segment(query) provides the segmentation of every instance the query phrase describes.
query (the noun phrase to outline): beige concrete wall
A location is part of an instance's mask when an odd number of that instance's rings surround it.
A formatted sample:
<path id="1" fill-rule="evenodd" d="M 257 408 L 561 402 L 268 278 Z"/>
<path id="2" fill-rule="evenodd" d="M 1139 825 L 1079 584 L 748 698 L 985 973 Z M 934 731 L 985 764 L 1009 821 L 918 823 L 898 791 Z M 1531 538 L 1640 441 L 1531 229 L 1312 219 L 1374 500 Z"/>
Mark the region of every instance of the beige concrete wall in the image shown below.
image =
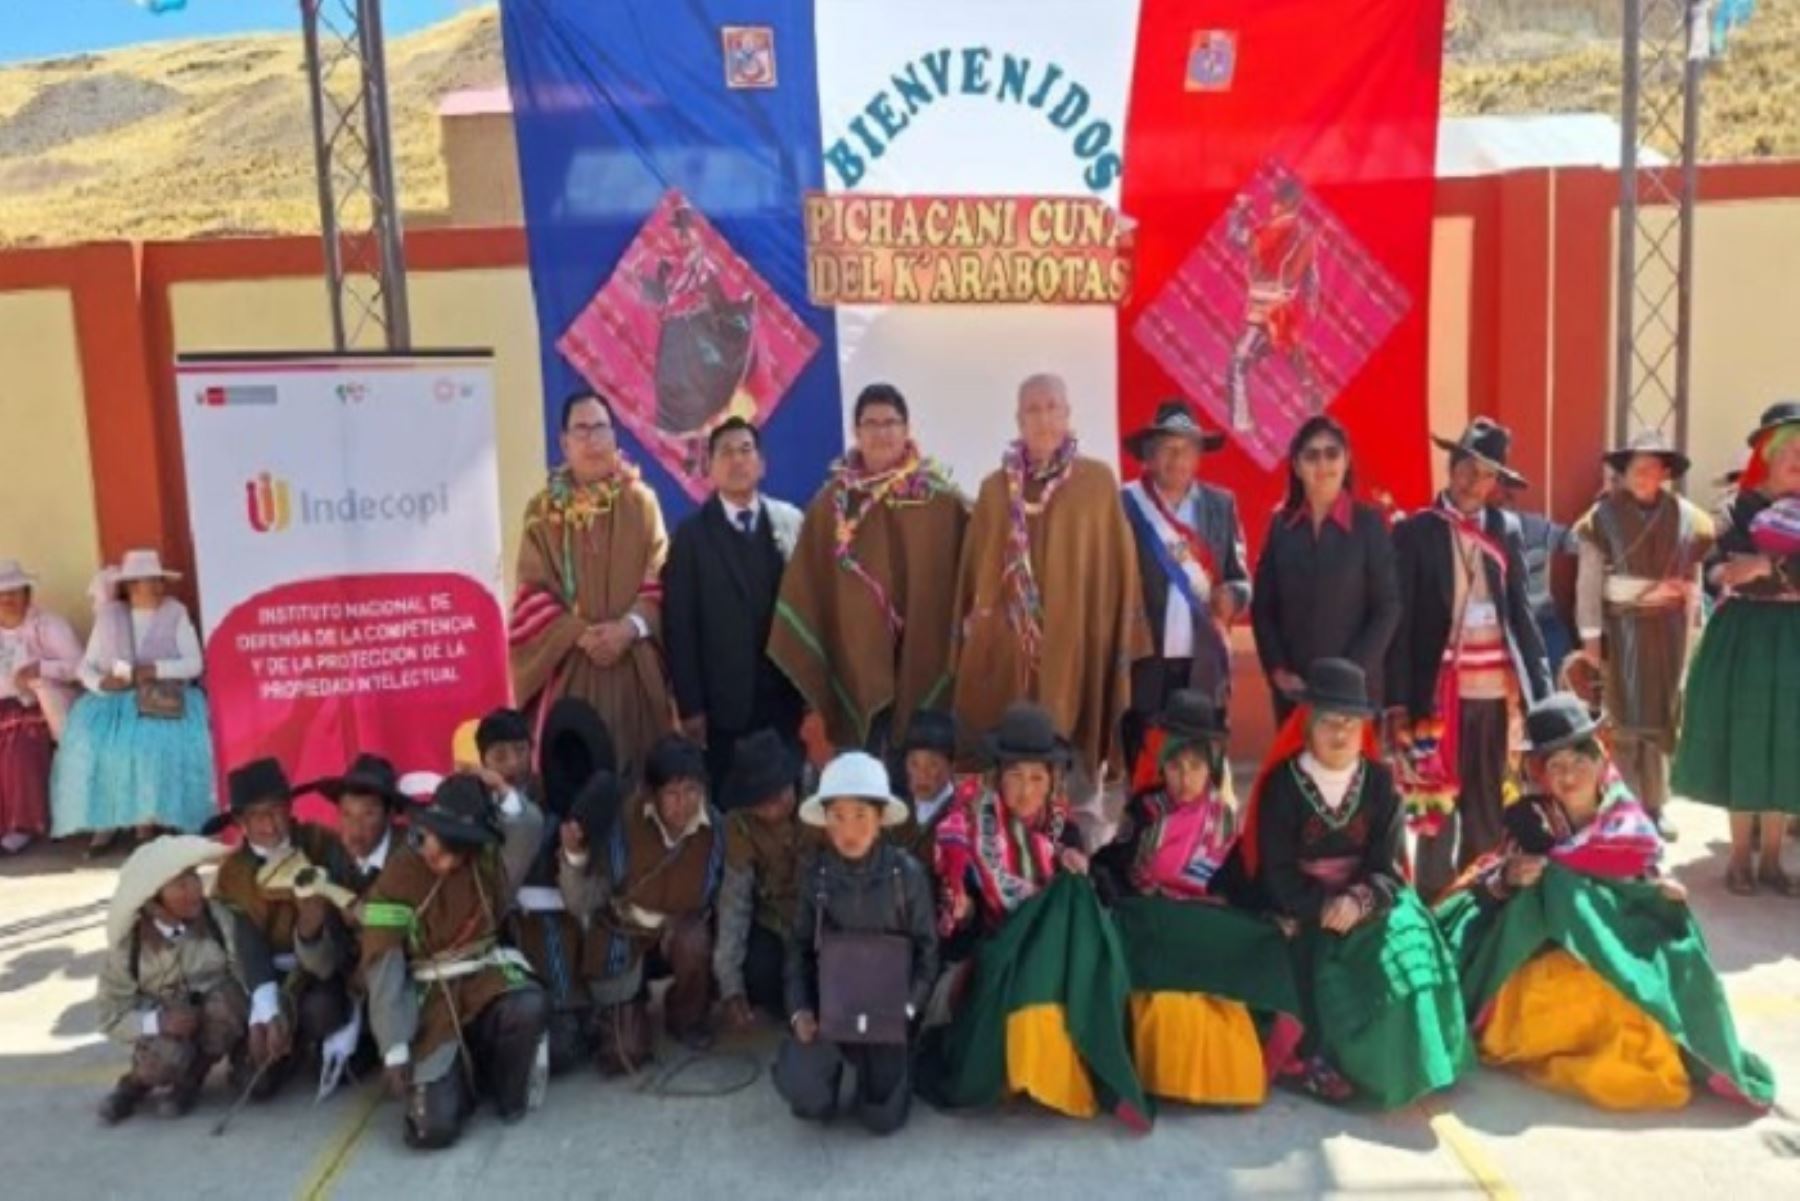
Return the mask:
<path id="1" fill-rule="evenodd" d="M 1800 198 L 1701 205 L 1695 228 L 1695 279 L 1689 443 L 1695 462 L 1695 497 L 1712 496 L 1710 481 L 1737 463 L 1746 435 L 1763 409 L 1777 399 L 1800 397 Z"/>
<path id="2" fill-rule="evenodd" d="M 522 189 L 518 175 L 515 134 L 510 113 L 453 115 L 440 121 L 448 198 L 447 225 L 465 227 L 515 226 L 523 223 Z"/>
<path id="3" fill-rule="evenodd" d="M 519 520 L 529 496 L 543 484 L 545 462 L 537 324 L 526 269 L 410 272 L 408 282 L 414 344 L 421 347 L 492 349 L 495 353 L 496 425 L 504 554 L 509 592 L 516 558 Z M 178 284 L 170 292 L 177 352 L 276 350 L 316 350 L 330 346 L 330 333 L 323 284 L 315 278 Z"/>
<path id="4" fill-rule="evenodd" d="M 40 580 L 35 597 L 85 631 L 91 610 L 85 590 L 99 563 L 99 544 L 82 373 L 71 295 L 65 290 L 55 289 L 0 293 L 0 362 L 7 366 L 0 384 L 0 430 L 6 430 L 0 478 L 0 557 L 18 558 Z"/>

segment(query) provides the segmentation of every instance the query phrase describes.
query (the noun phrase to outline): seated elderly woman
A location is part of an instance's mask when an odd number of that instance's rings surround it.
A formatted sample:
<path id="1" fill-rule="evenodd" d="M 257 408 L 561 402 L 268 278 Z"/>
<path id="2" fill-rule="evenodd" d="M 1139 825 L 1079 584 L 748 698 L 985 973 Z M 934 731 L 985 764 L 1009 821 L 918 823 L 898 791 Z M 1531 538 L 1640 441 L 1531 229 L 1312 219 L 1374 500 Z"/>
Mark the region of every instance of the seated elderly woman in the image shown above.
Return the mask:
<path id="1" fill-rule="evenodd" d="M 60 738 L 82 652 L 79 642 L 64 619 L 33 604 L 34 578 L 14 559 L 0 559 L 0 853 L 15 854 L 49 830 L 49 787 L 54 741 Z"/>
<path id="2" fill-rule="evenodd" d="M 1535 1084 L 1615 1110 L 1672 1109 L 1687 1104 L 1695 1082 L 1725 1097 L 1765 1110 L 1773 1100 L 1774 1082 L 1764 1062 L 1739 1047 L 1730 1009 L 1680 885 L 1658 875 L 1662 845 L 1654 822 L 1608 759 L 1593 718 L 1578 697 L 1559 693 L 1531 708 L 1527 720 L 1531 767 L 1544 789 L 1508 807 L 1503 848 L 1472 867 L 1455 891 L 1438 905 L 1437 917 L 1460 963 L 1464 998 L 1483 1062 L 1511 1069 Z"/>
<path id="3" fill-rule="evenodd" d="M 1070 751 L 1045 709 L 1019 703 L 1008 709 L 985 745 L 994 767 L 980 793 L 941 821 L 936 836 L 940 939 L 971 928 L 979 932 L 974 957 L 958 967 L 951 987 L 953 1020 L 928 1034 L 918 1068 L 921 1094 L 944 1107 L 985 1106 L 1019 1093 L 1069 1116 L 1090 1117 L 1104 1107 L 1137 1130 L 1149 1127 L 1149 1106 L 1132 1068 L 1123 1023 L 1129 980 L 1111 924 L 1086 876 L 1088 862 L 1059 791 Z"/>
<path id="4" fill-rule="evenodd" d="M 250 997 L 237 967 L 233 915 L 221 903 L 207 899 L 197 868 L 222 858 L 230 848 L 206 838 L 169 835 L 140 846 L 123 865 L 107 917 L 107 954 L 98 979 L 99 1025 L 105 1034 L 132 1051 L 131 1066 L 100 1105 L 100 1118 L 109 1125 L 126 1120 L 155 1092 L 155 1109 L 161 1116 L 178 1117 L 192 1110 L 214 1063 L 241 1055 L 247 1030 Z"/>
<path id="5" fill-rule="evenodd" d="M 205 697 L 194 685 L 203 668 L 200 640 L 184 605 L 166 594 L 167 582 L 180 576 L 164 569 L 155 550 L 128 550 L 119 566 L 104 569 L 94 581 L 95 623 L 78 675 L 88 693 L 74 704 L 52 774 L 53 830 L 59 836 L 85 831 L 94 832 L 93 851 L 103 850 L 120 829 L 197 831 L 216 810 L 214 765 Z"/>
<path id="6" fill-rule="evenodd" d="M 1454 962 L 1427 910 L 1407 881 L 1401 807 L 1392 776 L 1376 756 L 1371 703 L 1362 669 L 1346 659 L 1320 659 L 1308 669 L 1299 706 L 1282 729 L 1251 796 L 1241 852 L 1247 872 L 1279 919 L 1292 925 L 1294 964 L 1308 1029 L 1298 1055 L 1283 1072 L 1297 1087 L 1329 1101 L 1362 1099 L 1384 1108 L 1396 1108 L 1456 1082 L 1468 1060 L 1466 1029 Z"/>
<path id="7" fill-rule="evenodd" d="M 1282 930 L 1266 916 L 1231 907 L 1244 900 L 1235 809 L 1220 790 L 1227 733 L 1221 714 L 1201 691 L 1178 691 L 1158 719 L 1160 784 L 1132 798 L 1115 841 L 1094 856 L 1093 876 L 1107 898 L 1131 974 L 1129 1016 L 1134 1064 L 1146 1091 L 1155 1096 L 1192 1104 L 1255 1105 L 1266 1099 L 1268 1083 L 1289 1060 L 1301 1033 L 1299 1000 Z"/>

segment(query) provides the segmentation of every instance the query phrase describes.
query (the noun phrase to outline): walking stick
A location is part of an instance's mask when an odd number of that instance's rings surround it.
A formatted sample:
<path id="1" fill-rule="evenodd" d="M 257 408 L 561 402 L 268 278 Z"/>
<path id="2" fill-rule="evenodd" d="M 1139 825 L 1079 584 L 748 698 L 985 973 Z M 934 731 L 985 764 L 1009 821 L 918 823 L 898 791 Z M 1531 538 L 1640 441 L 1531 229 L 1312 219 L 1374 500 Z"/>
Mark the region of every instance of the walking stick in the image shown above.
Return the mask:
<path id="1" fill-rule="evenodd" d="M 247 1103 L 269 1069 L 276 1061 L 269 1058 L 254 1072 L 248 1082 L 229 1108 L 212 1129 L 211 1134 L 216 1137 L 224 1135 L 233 1119 Z"/>

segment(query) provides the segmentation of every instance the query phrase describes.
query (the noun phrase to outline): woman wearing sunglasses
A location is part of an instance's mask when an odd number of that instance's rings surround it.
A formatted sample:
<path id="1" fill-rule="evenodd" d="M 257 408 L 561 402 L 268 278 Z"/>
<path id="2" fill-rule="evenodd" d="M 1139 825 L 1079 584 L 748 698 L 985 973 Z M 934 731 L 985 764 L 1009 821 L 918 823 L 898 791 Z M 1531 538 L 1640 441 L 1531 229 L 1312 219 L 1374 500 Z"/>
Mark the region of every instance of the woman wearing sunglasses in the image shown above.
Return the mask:
<path id="1" fill-rule="evenodd" d="M 1310 663 L 1323 658 L 1347 658 L 1364 669 L 1371 697 L 1382 702 L 1382 662 L 1401 615 L 1393 548 L 1380 510 L 1354 500 L 1351 454 L 1346 430 L 1330 416 L 1318 415 L 1301 425 L 1288 447 L 1288 494 L 1272 518 L 1257 567 L 1253 588 L 1252 621 L 1259 657 L 1270 682 L 1278 727 L 1290 715 L 1304 686 L 1302 674 Z"/>

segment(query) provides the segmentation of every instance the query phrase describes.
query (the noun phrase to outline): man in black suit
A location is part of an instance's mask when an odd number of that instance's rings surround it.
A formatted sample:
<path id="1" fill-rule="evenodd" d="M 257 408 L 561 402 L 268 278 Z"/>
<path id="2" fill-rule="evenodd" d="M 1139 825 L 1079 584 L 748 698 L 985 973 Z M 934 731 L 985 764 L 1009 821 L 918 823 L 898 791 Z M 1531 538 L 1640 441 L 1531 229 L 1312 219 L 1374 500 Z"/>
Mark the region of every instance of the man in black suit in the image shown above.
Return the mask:
<path id="1" fill-rule="evenodd" d="M 1502 484 L 1525 487 L 1525 480 L 1506 464 L 1511 434 L 1497 423 L 1478 417 L 1457 441 L 1433 438 L 1450 456 L 1449 485 L 1431 506 L 1398 523 L 1393 534 L 1402 606 L 1402 622 L 1389 648 L 1387 671 L 1389 740 L 1416 747 L 1441 733 L 1445 752 L 1453 741 L 1456 752 L 1428 765 L 1441 777 L 1451 774 L 1460 786 L 1455 806 L 1436 833 L 1421 833 L 1417 848 L 1417 884 L 1428 899 L 1441 893 L 1461 870 L 1503 841 L 1501 814 L 1509 751 L 1510 705 L 1525 708 L 1550 694 L 1551 684 L 1543 642 L 1532 613 L 1518 518 L 1492 505 Z"/>
<path id="2" fill-rule="evenodd" d="M 795 747 L 803 705 L 796 691 L 765 653 L 786 559 L 791 555 L 801 522 L 800 510 L 758 492 L 765 470 L 757 427 L 739 417 L 717 425 L 709 437 L 709 472 L 716 493 L 675 530 L 664 570 L 664 639 L 683 733 L 707 747 L 708 772 L 715 786 L 729 778 L 733 747 L 745 735 L 770 727 Z"/>

